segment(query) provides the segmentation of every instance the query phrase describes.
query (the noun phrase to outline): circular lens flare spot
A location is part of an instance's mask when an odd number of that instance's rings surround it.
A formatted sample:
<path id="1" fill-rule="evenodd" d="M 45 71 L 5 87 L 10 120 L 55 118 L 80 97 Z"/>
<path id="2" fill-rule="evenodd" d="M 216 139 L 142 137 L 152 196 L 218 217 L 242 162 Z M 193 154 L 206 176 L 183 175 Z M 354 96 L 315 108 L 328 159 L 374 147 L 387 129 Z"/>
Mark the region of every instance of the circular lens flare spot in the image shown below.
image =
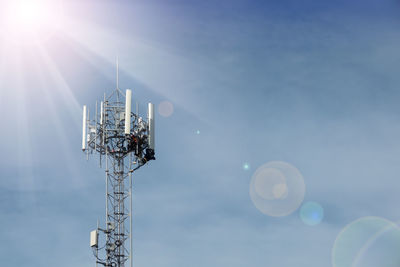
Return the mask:
<path id="1" fill-rule="evenodd" d="M 275 199 L 283 199 L 287 197 L 288 193 L 288 189 L 286 183 L 281 183 L 283 184 L 275 184 L 273 187 L 273 194 Z"/>
<path id="2" fill-rule="evenodd" d="M 197 130 L 196 133 L 198 136 L 200 134 L 200 130 Z"/>
<path id="3" fill-rule="evenodd" d="M 255 190 L 258 195 L 264 199 L 271 200 L 278 198 L 274 196 L 278 195 L 274 192 L 278 190 L 276 188 L 280 185 L 286 185 L 286 181 L 285 177 L 282 173 L 282 172 L 277 169 L 271 168 L 265 168 L 260 171 L 255 178 Z"/>
<path id="4" fill-rule="evenodd" d="M 168 117 L 172 115 L 174 111 L 174 107 L 172 103 L 168 101 L 162 101 L 158 106 L 158 111 L 160 115 L 164 117 Z"/>
<path id="5" fill-rule="evenodd" d="M 246 171 L 250 169 L 250 164 L 246 162 L 247 163 L 244 163 L 242 167 L 244 171 L 245 170 Z"/>
<path id="6" fill-rule="evenodd" d="M 285 162 L 277 161 L 273 161 L 263 165 L 256 170 L 251 179 L 249 192 L 253 204 L 263 213 L 270 216 L 276 216 L 276 217 L 289 215 L 299 207 L 304 198 L 305 190 L 305 186 L 303 178 L 300 172 L 293 166 Z"/>
<path id="7" fill-rule="evenodd" d="M 394 267 L 399 266 L 400 260 L 400 254 L 397 252 L 400 251 L 400 230 L 397 224 L 383 218 L 370 216 L 361 218 L 349 224 L 340 232 L 335 241 L 332 253 L 332 263 L 334 267 L 373 267 L 377 266 Z"/>
<path id="8" fill-rule="evenodd" d="M 321 205 L 315 202 L 307 202 L 302 205 L 302 206 L 300 210 L 300 217 L 303 222 L 307 225 L 314 226 L 319 224 L 322 220 L 324 215 L 324 211 Z"/>

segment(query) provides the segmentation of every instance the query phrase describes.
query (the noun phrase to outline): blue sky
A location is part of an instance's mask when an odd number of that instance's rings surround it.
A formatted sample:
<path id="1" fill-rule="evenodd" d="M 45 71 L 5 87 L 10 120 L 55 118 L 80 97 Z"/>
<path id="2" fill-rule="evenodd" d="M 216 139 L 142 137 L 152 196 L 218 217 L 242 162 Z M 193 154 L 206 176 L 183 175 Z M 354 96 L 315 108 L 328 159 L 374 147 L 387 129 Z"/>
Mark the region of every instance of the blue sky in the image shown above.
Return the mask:
<path id="1" fill-rule="evenodd" d="M 254 266 L 311 267 L 332 266 L 332 251 L 337 237 L 347 224 L 366 216 L 375 216 L 394 222 L 399 222 L 400 124 L 400 80 L 399 25 L 400 2 L 395 0 L 341 1 L 177 1 L 87 1 L 64 1 L 63 27 L 36 44 L 16 44 L 1 31 L 0 54 L 0 108 L 2 129 L 0 171 L 0 257 L 4 266 L 95 266 L 88 238 L 98 219 L 104 220 L 104 174 L 94 158 L 87 162 L 81 151 L 81 105 L 88 104 L 93 110 L 95 101 L 115 89 L 115 57 L 120 56 L 120 88 L 131 88 L 143 111 L 147 102 L 159 103 L 166 100 L 174 104 L 174 113 L 169 117 L 157 116 L 156 159 L 136 173 L 134 184 L 134 266 Z M 288 216 L 276 218 L 261 213 L 253 204 L 249 195 L 249 186 L 252 175 L 258 167 L 270 161 L 284 161 L 293 165 L 302 173 L 306 187 L 304 202 L 311 201 L 321 205 L 325 216 L 320 224 L 311 227 L 303 223 L 297 210 Z M 245 162 L 251 165 L 247 172 L 242 167 Z M 400 244 L 397 232 L 394 244 Z"/>

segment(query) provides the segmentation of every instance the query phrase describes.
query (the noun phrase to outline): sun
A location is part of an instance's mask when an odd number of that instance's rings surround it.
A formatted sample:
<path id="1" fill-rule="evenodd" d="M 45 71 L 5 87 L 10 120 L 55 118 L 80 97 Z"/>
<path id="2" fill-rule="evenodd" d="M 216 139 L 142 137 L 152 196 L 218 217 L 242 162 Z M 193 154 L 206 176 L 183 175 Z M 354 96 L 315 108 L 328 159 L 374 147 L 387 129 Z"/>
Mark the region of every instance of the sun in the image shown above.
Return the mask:
<path id="1" fill-rule="evenodd" d="M 16 27 L 20 28 L 20 30 L 35 30 L 44 26 L 45 26 L 47 21 L 50 14 L 49 10 L 47 10 L 47 6 L 41 1 L 27 1 L 23 2 L 19 2 L 12 8 L 14 9 L 12 13 L 9 17 L 9 21 Z"/>
<path id="2" fill-rule="evenodd" d="M 63 18 L 61 2 L 56 0 L 3 0 L 0 6 L 2 15 L 1 24 L 0 28 L 2 37 L 5 39 L 13 41 L 19 44 L 30 44 L 40 42 L 47 38 L 61 27 Z"/>

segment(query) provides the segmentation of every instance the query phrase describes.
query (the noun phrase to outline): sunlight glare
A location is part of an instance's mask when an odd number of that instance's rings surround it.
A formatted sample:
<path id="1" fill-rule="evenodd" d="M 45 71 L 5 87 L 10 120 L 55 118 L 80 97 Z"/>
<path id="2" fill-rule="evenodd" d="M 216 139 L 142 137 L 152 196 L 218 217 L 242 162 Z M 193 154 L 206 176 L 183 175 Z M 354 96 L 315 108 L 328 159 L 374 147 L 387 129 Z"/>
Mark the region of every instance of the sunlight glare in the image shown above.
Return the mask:
<path id="1" fill-rule="evenodd" d="M 60 27 L 62 21 L 61 2 L 56 0 L 18 0 L 14 1 L 4 1 L 1 7 L 2 11 L 2 26 L 3 36 L 10 40 L 11 40 L 20 44 L 29 44 L 44 40 L 56 30 Z"/>

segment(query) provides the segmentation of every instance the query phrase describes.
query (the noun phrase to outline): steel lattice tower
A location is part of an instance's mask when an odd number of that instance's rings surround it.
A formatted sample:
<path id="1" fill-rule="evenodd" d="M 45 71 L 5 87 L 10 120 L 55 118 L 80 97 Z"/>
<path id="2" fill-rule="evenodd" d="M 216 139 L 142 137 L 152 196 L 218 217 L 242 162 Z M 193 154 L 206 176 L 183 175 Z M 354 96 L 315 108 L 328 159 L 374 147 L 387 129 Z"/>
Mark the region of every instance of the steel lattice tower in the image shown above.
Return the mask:
<path id="1" fill-rule="evenodd" d="M 100 104 L 100 112 L 98 112 L 97 101 L 95 118 L 90 120 L 89 111 L 85 105 L 83 109 L 83 119 L 82 150 L 87 153 L 87 157 L 94 152 L 100 154 L 100 166 L 105 165 L 106 187 L 106 220 L 104 230 L 97 225 L 97 229 L 91 232 L 91 246 L 96 257 L 96 265 L 100 264 L 105 266 L 120 267 L 126 266 L 128 259 L 132 267 L 132 176 L 133 172 L 154 158 L 154 106 L 150 102 L 148 105 L 147 122 L 138 115 L 138 109 L 136 104 L 136 113 L 131 112 L 131 103 L 132 91 L 127 88 L 125 96 L 118 87 L 118 69 L 117 72 L 117 89 L 108 97 L 104 96 L 103 100 Z M 104 244 L 99 247 L 99 232 L 104 234 Z"/>

